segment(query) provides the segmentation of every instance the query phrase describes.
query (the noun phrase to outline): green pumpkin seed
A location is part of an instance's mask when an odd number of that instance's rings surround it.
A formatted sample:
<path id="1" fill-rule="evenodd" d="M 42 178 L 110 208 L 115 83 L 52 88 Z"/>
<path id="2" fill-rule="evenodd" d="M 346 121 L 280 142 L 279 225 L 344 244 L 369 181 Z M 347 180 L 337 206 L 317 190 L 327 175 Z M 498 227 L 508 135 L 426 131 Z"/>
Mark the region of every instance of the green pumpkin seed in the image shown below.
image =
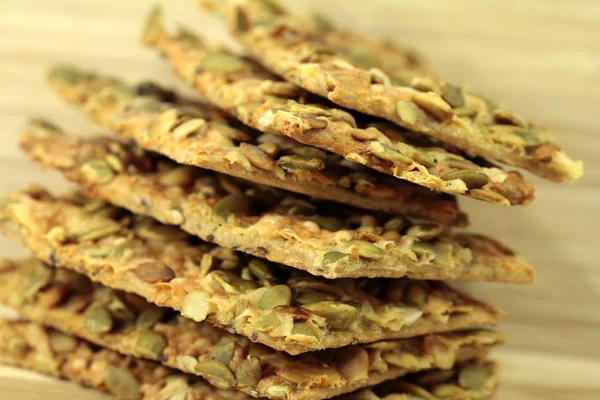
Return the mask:
<path id="1" fill-rule="evenodd" d="M 103 306 L 98 305 L 94 305 L 87 309 L 84 315 L 84 328 L 90 332 L 99 334 L 108 332 L 112 329 L 113 325 L 113 320 L 111 314 L 107 308 Z"/>
<path id="2" fill-rule="evenodd" d="M 49 73 L 49 78 L 52 80 L 59 81 L 70 84 L 74 84 L 79 82 L 84 79 L 91 77 L 91 75 L 83 73 L 74 68 L 67 66 L 56 66 L 51 69 Z"/>
<path id="3" fill-rule="evenodd" d="M 136 377 L 129 371 L 119 367 L 113 366 L 108 366 L 104 372 L 104 382 L 108 390 L 118 398 L 125 400 L 137 400 L 140 396 L 140 383 Z"/>
<path id="4" fill-rule="evenodd" d="M 441 370 L 433 371 L 421 374 L 419 376 L 417 379 L 418 384 L 423 385 L 433 385 L 443 383 L 448 381 L 454 377 L 455 372 L 454 368 L 449 370 Z"/>
<path id="5" fill-rule="evenodd" d="M 136 324 L 134 321 L 129 320 L 120 324 L 119 329 L 118 327 L 118 332 L 122 334 L 130 334 L 137 331 Z"/>
<path id="6" fill-rule="evenodd" d="M 315 314 L 326 319 L 327 324 L 333 328 L 342 328 L 350 326 L 358 318 L 359 310 L 352 306 L 341 302 L 326 301 L 317 303 L 303 305 L 303 307 L 309 310 Z"/>
<path id="7" fill-rule="evenodd" d="M 340 252 L 334 251 L 332 251 L 325 254 L 323 260 L 323 266 L 333 264 L 340 260 L 349 256 L 348 254 Z"/>
<path id="8" fill-rule="evenodd" d="M 19 291 L 18 298 L 20 302 L 26 301 L 31 299 L 43 288 L 51 282 L 52 278 L 52 270 L 40 263 L 36 263 L 34 266 L 34 274 L 28 281 L 23 288 Z"/>
<path id="9" fill-rule="evenodd" d="M 426 77 L 415 77 L 411 82 L 411 86 L 415 89 L 422 92 L 441 92 L 439 85 L 430 78 Z"/>
<path id="10" fill-rule="evenodd" d="M 106 161 L 102 160 L 93 160 L 87 162 L 80 167 L 80 171 L 86 180 L 92 183 L 97 184 L 104 184 L 110 182 L 115 176 L 114 172 L 110 166 Z"/>
<path id="11" fill-rule="evenodd" d="M 109 224 L 88 230 L 83 232 L 75 233 L 72 235 L 76 240 L 80 242 L 97 240 L 117 232 L 120 231 L 121 227 L 120 225 L 115 223 L 116 224 Z"/>
<path id="12" fill-rule="evenodd" d="M 294 155 L 287 155 L 279 158 L 277 164 L 281 167 L 288 170 L 302 169 L 314 171 L 318 171 L 323 169 L 326 167 L 322 159 L 312 158 Z"/>
<path id="13" fill-rule="evenodd" d="M 436 162 L 424 153 L 411 146 L 401 142 L 397 142 L 395 146 L 396 146 L 396 150 L 405 155 L 413 159 L 423 165 L 427 168 L 431 168 L 435 166 Z"/>
<path id="14" fill-rule="evenodd" d="M 267 263 L 261 260 L 257 259 L 252 259 L 248 265 L 248 269 L 257 280 L 261 281 L 265 281 L 269 280 L 273 278 L 273 274 L 270 267 Z"/>
<path id="15" fill-rule="evenodd" d="M 258 303 L 259 308 L 263 310 L 271 310 L 277 307 L 282 306 L 289 306 L 291 302 L 292 298 L 292 291 L 290 287 L 285 285 L 278 285 L 269 288 L 266 290 Z"/>
<path id="16" fill-rule="evenodd" d="M 119 172 L 123 172 L 125 167 L 124 167 L 123 163 L 118 157 L 113 154 L 109 154 L 104 159 L 109 166 L 115 171 L 121 173 Z"/>
<path id="17" fill-rule="evenodd" d="M 515 129 L 512 133 L 517 136 L 521 138 L 525 141 L 525 146 L 528 147 L 532 147 L 541 144 L 541 141 L 535 131 L 526 129 Z"/>
<path id="18" fill-rule="evenodd" d="M 419 241 L 414 243 L 411 249 L 416 254 L 419 259 L 428 259 L 434 255 L 435 253 L 433 246 L 429 243 L 424 241 Z"/>
<path id="19" fill-rule="evenodd" d="M 445 154 L 444 159 L 445 164 L 452 168 L 462 169 L 475 170 L 480 167 L 474 163 L 466 159 L 455 156 L 449 154 Z"/>
<path id="20" fill-rule="evenodd" d="M 406 166 L 408 166 L 414 163 L 414 160 L 410 157 L 405 155 L 393 148 L 389 146 L 378 141 L 369 141 L 371 142 L 366 142 L 369 146 L 369 150 L 376 156 L 381 159 Z"/>
<path id="21" fill-rule="evenodd" d="M 443 229 L 443 225 L 432 223 L 420 223 L 413 226 L 406 231 L 406 234 L 416 237 L 423 240 L 428 240 L 432 239 L 442 233 Z"/>
<path id="22" fill-rule="evenodd" d="M 198 361 L 195 357 L 188 355 L 184 355 L 182 356 L 178 356 L 176 360 L 179 367 L 182 371 L 192 373 L 195 371 L 195 368 L 198 363 Z"/>
<path id="23" fill-rule="evenodd" d="M 167 265 L 159 261 L 151 261 L 138 264 L 134 271 L 136 276 L 143 281 L 149 283 L 153 284 L 159 282 L 169 282 L 175 278 L 176 276 L 175 272 Z"/>
<path id="24" fill-rule="evenodd" d="M 308 290 L 310 291 L 304 291 L 298 294 L 295 300 L 295 304 L 303 305 L 308 304 L 335 300 L 336 298 L 335 296 L 330 294 L 318 291 Z"/>
<path id="25" fill-rule="evenodd" d="M 336 232 L 344 228 L 344 222 L 338 218 L 334 217 L 327 217 L 318 215 L 313 221 L 321 228 L 325 229 L 331 232 Z"/>
<path id="26" fill-rule="evenodd" d="M 291 334 L 296 335 L 301 335 L 313 337 L 318 339 L 320 337 L 319 336 L 318 332 L 307 323 L 305 322 L 295 322 L 293 326 Z"/>
<path id="27" fill-rule="evenodd" d="M 428 294 L 426 290 L 421 286 L 417 284 L 413 284 L 408 287 L 404 292 L 404 301 L 408 304 L 417 307 L 421 307 L 427 303 Z"/>
<path id="28" fill-rule="evenodd" d="M 386 255 L 386 251 L 378 247 L 374 244 L 363 240 L 355 239 L 347 242 L 348 246 L 357 246 L 359 256 L 370 259 L 378 259 L 383 257 Z"/>
<path id="29" fill-rule="evenodd" d="M 281 320 L 276 316 L 272 314 L 260 317 L 254 324 L 254 329 L 260 332 L 269 331 L 276 328 L 281 324 Z"/>
<path id="30" fill-rule="evenodd" d="M 181 311 L 182 315 L 195 321 L 200 322 L 205 320 L 208 314 L 209 308 L 207 301 L 211 296 L 209 293 L 202 291 L 195 291 L 187 294 L 183 299 L 183 303 Z"/>
<path id="31" fill-rule="evenodd" d="M 272 143 L 266 142 L 268 143 L 263 143 L 258 145 L 258 147 L 264 151 L 265 153 L 271 157 L 275 157 L 279 152 L 279 147 L 276 143 Z"/>
<path id="32" fill-rule="evenodd" d="M 491 375 L 488 369 L 481 365 L 470 365 L 461 369 L 458 377 L 458 381 L 459 385 L 466 389 L 473 390 L 477 390 L 482 388 L 489 379 Z"/>
<path id="33" fill-rule="evenodd" d="M 235 343 L 231 342 L 232 343 L 223 344 L 216 347 L 211 357 L 211 359 L 219 362 L 225 365 L 229 365 L 229 364 L 233 358 L 235 349 Z"/>
<path id="34" fill-rule="evenodd" d="M 74 337 L 66 335 L 60 332 L 56 331 L 51 331 L 48 336 L 49 340 L 50 346 L 53 352 L 58 353 L 71 353 L 75 349 L 77 345 L 77 341 Z"/>
<path id="35" fill-rule="evenodd" d="M 459 108 L 454 108 L 454 112 L 457 117 L 461 117 L 474 118 L 478 115 L 478 110 L 473 108 L 467 107 L 461 107 Z"/>
<path id="36" fill-rule="evenodd" d="M 277 375 L 289 382 L 296 384 L 302 387 L 306 382 L 310 382 L 317 377 L 324 387 L 340 381 L 341 377 L 334 368 L 329 367 L 319 363 L 302 361 L 294 361 L 287 363 L 275 371 Z"/>
<path id="37" fill-rule="evenodd" d="M 418 119 L 417 109 L 413 104 L 405 101 L 398 101 L 396 104 L 396 111 L 401 120 L 406 123 L 411 125 L 416 123 Z"/>
<path id="38" fill-rule="evenodd" d="M 464 182 L 468 189 L 477 189 L 482 187 L 489 183 L 489 178 L 486 174 L 473 170 L 469 170 L 464 169 L 460 170 L 453 171 L 442 176 L 441 179 L 447 181 L 454 180 L 458 179 Z"/>
<path id="39" fill-rule="evenodd" d="M 181 124 L 175 128 L 172 132 L 173 137 L 177 140 L 182 140 L 187 138 L 191 135 L 197 132 L 206 125 L 206 120 L 199 118 L 193 118 Z"/>
<path id="40" fill-rule="evenodd" d="M 246 64 L 238 58 L 234 56 L 224 53 L 212 53 L 203 59 L 200 65 L 200 69 L 207 71 L 214 71 L 224 73 L 230 73 L 239 71 L 245 68 Z"/>
<path id="41" fill-rule="evenodd" d="M 174 168 L 164 173 L 162 173 L 158 179 L 159 183 L 163 185 L 168 187 L 177 186 L 187 186 L 191 184 L 195 181 L 196 175 L 196 169 L 192 167 L 185 166 Z"/>
<path id="42" fill-rule="evenodd" d="M 143 225 L 140 229 L 136 229 L 137 236 L 143 239 L 154 241 L 176 241 L 188 239 L 190 236 L 185 232 L 178 228 L 177 227 L 151 223 Z"/>
<path id="43" fill-rule="evenodd" d="M 449 104 L 444 101 L 440 96 L 440 95 L 434 92 L 428 92 L 424 93 L 420 92 L 413 95 L 413 100 L 415 104 L 416 104 L 425 111 L 439 121 L 443 121 L 452 117 L 453 113 L 452 109 Z"/>
<path id="44" fill-rule="evenodd" d="M 233 294 L 239 294 L 254 290 L 258 288 L 258 284 L 253 281 L 249 281 L 242 279 L 236 275 L 225 271 L 212 271 L 209 275 L 224 289 L 226 293 Z"/>
<path id="45" fill-rule="evenodd" d="M 167 312 L 168 311 L 164 308 L 153 306 L 151 306 L 142 311 L 139 315 L 136 321 L 136 328 L 139 330 L 144 330 L 152 328 L 153 326 L 164 318 Z"/>
<path id="46" fill-rule="evenodd" d="M 260 380 L 262 373 L 261 363 L 259 358 L 252 355 L 248 355 L 248 357 L 239 363 L 235 371 L 235 378 L 239 386 L 246 387 L 255 387 Z"/>
<path id="47" fill-rule="evenodd" d="M 157 356 L 162 352 L 167 345 L 167 341 L 163 335 L 157 332 L 146 330 L 141 333 L 135 346 L 154 355 Z"/>
<path id="48" fill-rule="evenodd" d="M 231 194 L 220 199 L 212 208 L 213 214 L 219 217 L 226 218 L 232 214 L 248 214 L 252 207 L 250 198 L 242 195 L 235 194 Z"/>
<path id="49" fill-rule="evenodd" d="M 458 108 L 463 107 L 465 103 L 464 98 L 462 92 L 459 88 L 455 86 L 450 84 L 446 84 L 442 98 L 453 108 Z"/>
<path id="50" fill-rule="evenodd" d="M 236 385 L 236 381 L 235 377 L 228 367 L 221 363 L 213 360 L 206 361 L 199 361 L 194 370 L 215 386 L 221 389 L 227 389 Z"/>
<path id="51" fill-rule="evenodd" d="M 241 143 L 240 148 L 241 153 L 245 156 L 252 165 L 258 168 L 269 171 L 275 169 L 275 161 L 264 151 L 260 147 L 256 146 L 246 143 Z"/>
<path id="52" fill-rule="evenodd" d="M 496 123 L 501 124 L 508 124 L 518 126 L 524 128 L 528 126 L 527 120 L 520 116 L 512 113 L 502 108 L 498 108 L 493 111 L 493 116 Z"/>
<path id="53" fill-rule="evenodd" d="M 400 232 L 408 225 L 408 221 L 405 218 L 401 217 L 395 217 L 386 222 L 384 226 L 384 230 L 391 230 Z"/>

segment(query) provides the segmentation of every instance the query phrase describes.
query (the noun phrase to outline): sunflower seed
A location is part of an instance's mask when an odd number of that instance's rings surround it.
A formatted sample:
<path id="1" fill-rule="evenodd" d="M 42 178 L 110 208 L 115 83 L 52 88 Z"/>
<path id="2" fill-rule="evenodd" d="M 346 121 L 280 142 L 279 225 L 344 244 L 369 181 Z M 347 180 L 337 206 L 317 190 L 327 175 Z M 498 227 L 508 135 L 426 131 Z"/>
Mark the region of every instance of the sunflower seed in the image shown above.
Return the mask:
<path id="1" fill-rule="evenodd" d="M 275 161 L 264 151 L 260 147 L 256 146 L 246 143 L 240 143 L 240 149 L 241 153 L 245 156 L 252 165 L 258 168 L 269 171 L 275 169 Z"/>
<path id="2" fill-rule="evenodd" d="M 335 369 L 316 363 L 311 363 L 303 361 L 296 361 L 294 362 L 289 362 L 275 371 L 277 375 L 289 382 L 300 385 L 310 382 L 317 377 L 323 386 L 328 386 L 335 382 L 339 382 L 341 378 Z"/>
<path id="3" fill-rule="evenodd" d="M 443 226 L 439 224 L 431 223 L 426 223 L 422 223 L 416 224 L 407 230 L 406 234 L 416 237 L 423 240 L 429 240 L 441 234 L 443 230 Z"/>
<path id="4" fill-rule="evenodd" d="M 371 141 L 366 143 L 368 143 L 370 151 L 376 156 L 381 159 L 393 162 L 393 163 L 408 166 L 414 163 L 414 160 L 410 157 L 405 155 L 393 148 L 378 141 Z"/>
<path id="5" fill-rule="evenodd" d="M 269 280 L 273 278 L 273 274 L 270 268 L 267 263 L 261 260 L 257 259 L 253 259 L 248 263 L 248 268 L 252 274 L 257 280 L 262 281 Z"/>
<path id="6" fill-rule="evenodd" d="M 212 271 L 209 275 L 224 289 L 226 293 L 231 294 L 240 294 L 257 289 L 258 287 L 257 282 L 242 279 L 238 276 L 228 272 L 224 271 Z"/>
<path id="7" fill-rule="evenodd" d="M 426 290 L 421 286 L 417 284 L 413 284 L 406 289 L 404 293 L 404 298 L 405 302 L 413 306 L 417 307 L 421 307 L 427 303 L 428 294 Z"/>
<path id="8" fill-rule="evenodd" d="M 161 174 L 158 179 L 158 182 L 163 185 L 168 187 L 177 186 L 187 186 L 191 184 L 195 181 L 197 168 L 186 166 L 180 166 L 182 167 L 177 167 L 170 170 Z"/>
<path id="9" fill-rule="evenodd" d="M 402 217 L 396 217 L 391 219 L 385 223 L 384 228 L 386 230 L 392 230 L 400 232 L 408 225 L 408 223 L 406 219 Z"/>

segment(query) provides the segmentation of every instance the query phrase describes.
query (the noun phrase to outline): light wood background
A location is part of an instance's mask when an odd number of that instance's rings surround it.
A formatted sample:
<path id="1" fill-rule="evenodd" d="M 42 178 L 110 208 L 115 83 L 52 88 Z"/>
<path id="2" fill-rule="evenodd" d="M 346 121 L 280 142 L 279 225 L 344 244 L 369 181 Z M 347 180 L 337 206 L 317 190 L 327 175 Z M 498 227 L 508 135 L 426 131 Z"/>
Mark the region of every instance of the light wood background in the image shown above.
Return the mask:
<path id="1" fill-rule="evenodd" d="M 455 83 L 469 82 L 471 87 L 497 98 L 529 117 L 553 128 L 569 153 L 585 161 L 586 176 L 575 185 L 557 185 L 532 178 L 538 186 L 536 202 L 525 208 L 503 209 L 473 201 L 461 202 L 471 212 L 474 229 L 492 234 L 518 248 L 538 268 L 538 283 L 531 287 L 481 283 L 468 285 L 470 291 L 504 308 L 510 314 L 501 327 L 510 335 L 510 343 L 495 354 L 503 363 L 503 381 L 499 399 L 600 399 L 600 245 L 598 227 L 600 220 L 600 8 L 599 0 L 447 0 L 416 1 L 412 0 L 288 0 L 289 5 L 299 10 L 316 9 L 331 16 L 339 24 L 372 34 L 393 37 L 420 50 L 439 73 Z M 153 77 L 167 84 L 177 84 L 167 65 L 137 43 L 142 19 L 154 0 L 3 0 L 0 4 L 0 125 L 3 131 L 0 140 L 0 192 L 20 189 L 33 180 L 58 189 L 66 186 L 56 173 L 42 173 L 25 159 L 16 146 L 17 136 L 29 116 L 45 116 L 72 130 L 86 134 L 96 129 L 77 113 L 66 106 L 42 83 L 45 70 L 53 63 L 66 62 L 131 78 Z M 101 399 L 105 395 L 10 368 L 0 367 L 0 399 Z M 224 26 L 194 7 L 192 0 L 164 1 L 168 20 L 183 23 L 214 38 L 225 38 Z M 0 242 L 0 255 L 11 256 L 27 254 L 3 238 Z"/>

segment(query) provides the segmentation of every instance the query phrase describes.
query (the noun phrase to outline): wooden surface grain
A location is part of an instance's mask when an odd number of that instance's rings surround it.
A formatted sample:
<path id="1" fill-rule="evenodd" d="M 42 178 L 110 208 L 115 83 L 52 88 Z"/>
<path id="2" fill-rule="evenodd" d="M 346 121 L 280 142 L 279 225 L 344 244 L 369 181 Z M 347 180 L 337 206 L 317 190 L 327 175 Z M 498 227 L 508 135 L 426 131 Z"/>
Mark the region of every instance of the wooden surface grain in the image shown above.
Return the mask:
<path id="1" fill-rule="evenodd" d="M 290 5 L 299 10 L 316 9 L 331 16 L 337 23 L 374 35 L 392 37 L 421 51 L 439 73 L 455 83 L 468 82 L 472 88 L 505 102 L 513 109 L 552 128 L 570 154 L 585 161 L 585 177 L 575 185 L 559 185 L 532 178 L 537 185 L 537 201 L 525 208 L 504 209 L 472 201 L 461 202 L 472 215 L 474 229 L 491 234 L 513 245 L 538 268 L 538 283 L 533 287 L 480 283 L 461 285 L 473 293 L 504 308 L 509 313 L 501 328 L 509 334 L 510 343 L 495 354 L 503 362 L 502 387 L 498 399 L 600 399 L 600 243 L 596 228 L 600 222 L 600 38 L 600 3 L 596 0 L 506 0 L 502 1 L 480 0 L 372 0 L 366 1 L 326 0 L 288 0 Z M 131 78 L 155 78 L 166 84 L 178 84 L 166 64 L 137 44 L 142 17 L 155 2 L 151 0 L 3 0 L 0 5 L 0 121 L 3 131 L 0 141 L 1 192 L 19 189 L 34 181 L 59 189 L 67 186 L 57 173 L 43 173 L 27 161 L 16 145 L 17 136 L 29 116 L 43 116 L 81 134 L 98 131 L 80 115 L 66 106 L 43 84 L 44 71 L 53 63 L 71 63 Z M 27 399 L 62 400 L 66 398 L 101 399 L 107 396 L 11 368 L 0 367 L 0 400 Z M 162 1 L 169 21 L 183 23 L 213 38 L 226 40 L 223 25 L 195 8 L 192 0 Z M 0 255 L 17 256 L 27 254 L 8 241 L 0 239 Z"/>

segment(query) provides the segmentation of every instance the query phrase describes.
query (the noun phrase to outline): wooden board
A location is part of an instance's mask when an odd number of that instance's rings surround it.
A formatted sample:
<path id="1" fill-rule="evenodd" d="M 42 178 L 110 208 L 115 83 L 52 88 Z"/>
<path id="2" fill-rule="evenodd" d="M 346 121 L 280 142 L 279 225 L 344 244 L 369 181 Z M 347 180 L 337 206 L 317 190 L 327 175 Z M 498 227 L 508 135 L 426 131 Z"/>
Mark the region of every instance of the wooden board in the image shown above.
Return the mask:
<path id="1" fill-rule="evenodd" d="M 289 0 L 290 5 L 300 10 L 317 9 L 332 16 L 338 23 L 379 36 L 388 36 L 421 50 L 439 73 L 456 83 L 468 82 L 472 88 L 501 100 L 523 114 L 553 128 L 568 151 L 585 162 L 586 176 L 575 185 L 556 185 L 536 179 L 538 201 L 526 208 L 503 209 L 473 201 L 462 202 L 472 215 L 475 229 L 494 235 L 518 248 L 539 269 L 538 283 L 532 287 L 480 283 L 465 285 L 471 292 L 503 307 L 509 315 L 501 327 L 510 335 L 510 344 L 495 354 L 504 363 L 501 399 L 599 399 L 600 395 L 600 257 L 597 229 L 600 219 L 600 118 L 600 6 L 597 0 L 503 0 L 431 0 L 427 1 L 389 0 L 350 1 L 344 0 Z M 85 0 L 3 0 L 0 5 L 0 121 L 4 132 L 0 138 L 0 191 L 17 190 L 33 180 L 58 189 L 66 186 L 56 173 L 42 173 L 25 159 L 16 146 L 17 135 L 30 115 L 51 118 L 68 128 L 85 134 L 95 130 L 81 115 L 65 106 L 43 83 L 44 72 L 52 63 L 63 62 L 121 75 L 126 78 L 155 78 L 167 84 L 178 84 L 166 64 L 138 44 L 141 20 L 154 1 Z M 90 399 L 107 398 L 92 391 L 0 366 L 0 400 L 27 399 L 61 400 L 65 398 Z M 195 8 L 192 0 L 162 1 L 169 21 L 184 23 L 215 38 L 225 39 L 224 26 Z M 24 255 L 25 251 L 2 239 L 0 243 L 0 254 L 8 256 Z"/>

